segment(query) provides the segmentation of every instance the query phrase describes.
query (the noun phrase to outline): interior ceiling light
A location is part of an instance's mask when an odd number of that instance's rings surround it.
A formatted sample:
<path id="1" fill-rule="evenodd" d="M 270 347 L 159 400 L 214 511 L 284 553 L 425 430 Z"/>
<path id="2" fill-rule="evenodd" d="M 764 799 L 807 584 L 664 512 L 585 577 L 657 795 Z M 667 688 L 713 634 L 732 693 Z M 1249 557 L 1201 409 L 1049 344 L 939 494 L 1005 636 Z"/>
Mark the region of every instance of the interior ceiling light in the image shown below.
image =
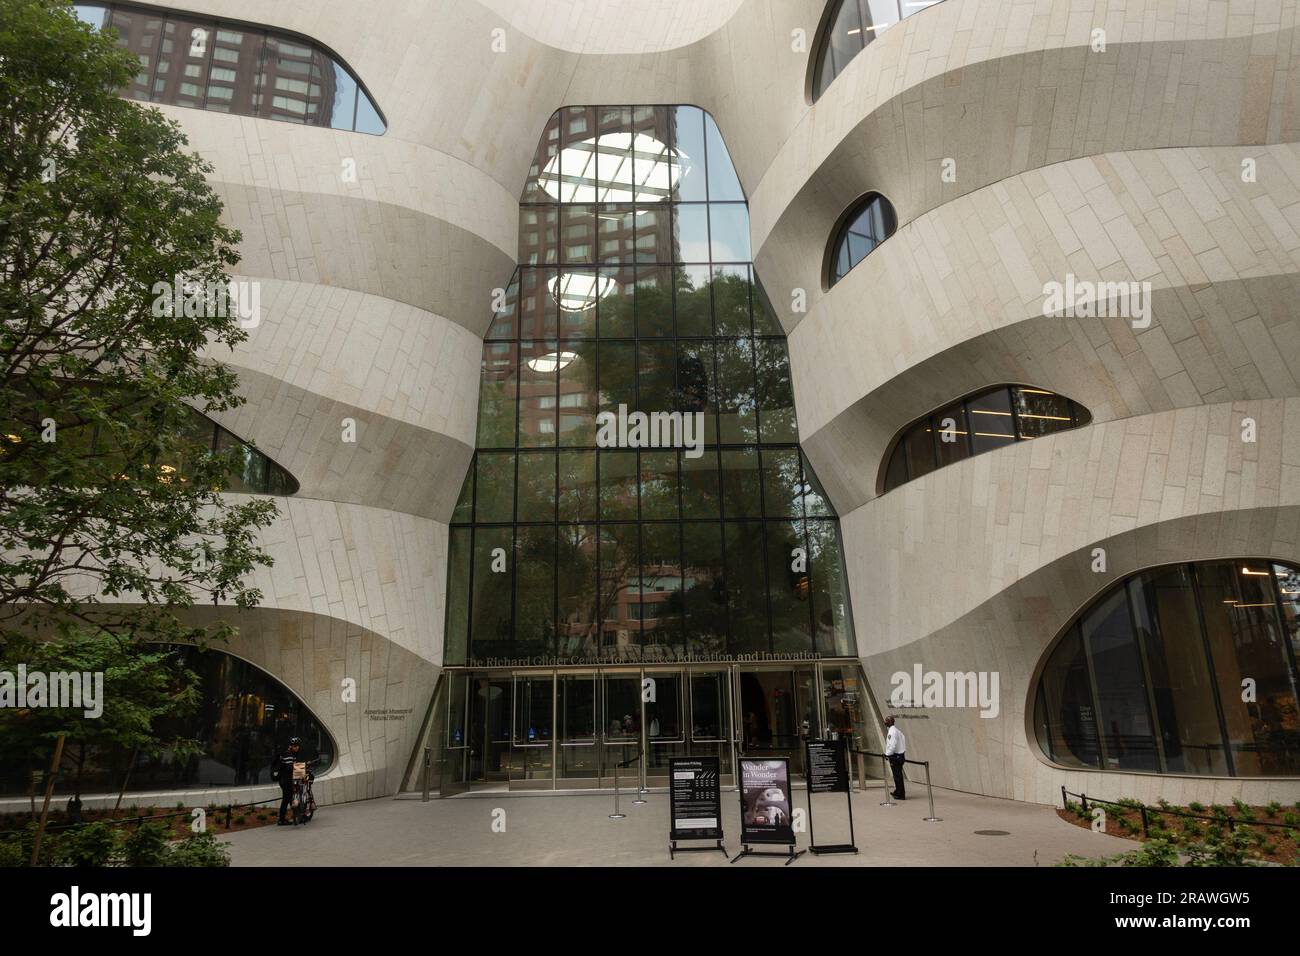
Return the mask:
<path id="1" fill-rule="evenodd" d="M 554 351 L 527 360 L 526 364 L 529 369 L 540 374 L 550 374 L 565 368 L 578 358 L 577 353 L 569 351 Z"/>
<path id="2" fill-rule="evenodd" d="M 1241 571 L 1242 575 L 1255 576 L 1268 576 L 1270 572 L 1264 571 L 1253 570 L 1248 567 L 1243 567 Z"/>
<path id="3" fill-rule="evenodd" d="M 591 273 L 577 272 L 568 272 L 547 280 L 547 285 L 553 300 L 557 302 L 562 310 L 572 312 L 580 312 L 590 308 L 600 299 L 608 295 L 614 290 L 616 283 L 612 276 L 599 276 Z"/>
<path id="4" fill-rule="evenodd" d="M 549 195 L 561 203 L 616 202 L 658 202 L 668 199 L 681 177 L 691 168 L 689 156 L 644 133 L 615 132 L 568 145 L 548 161 L 538 177 L 538 184 Z"/>

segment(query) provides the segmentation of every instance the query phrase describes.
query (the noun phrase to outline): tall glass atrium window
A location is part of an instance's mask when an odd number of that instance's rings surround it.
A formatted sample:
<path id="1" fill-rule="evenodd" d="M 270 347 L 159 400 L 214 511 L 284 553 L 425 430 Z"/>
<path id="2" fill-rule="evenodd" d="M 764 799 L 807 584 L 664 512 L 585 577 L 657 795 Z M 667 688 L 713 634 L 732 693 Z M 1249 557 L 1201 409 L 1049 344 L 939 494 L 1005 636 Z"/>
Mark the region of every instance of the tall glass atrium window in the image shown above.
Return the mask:
<path id="1" fill-rule="evenodd" d="M 542 135 L 521 200 L 519 266 L 484 339 L 476 453 L 451 525 L 446 661 L 450 664 L 519 663 L 534 657 L 603 661 L 704 658 L 755 653 L 853 655 L 855 651 L 835 514 L 800 450 L 785 337 L 752 271 L 746 199 L 713 118 L 695 106 L 567 107 L 553 114 Z"/>
<path id="2" fill-rule="evenodd" d="M 353 72 L 320 47 L 304 38 L 248 25 L 223 22 L 205 16 L 116 3 L 74 3 L 73 13 L 92 28 L 116 30 L 119 45 L 137 55 L 141 71 L 122 94 L 133 99 L 380 135 L 387 125 Z"/>
<path id="3" fill-rule="evenodd" d="M 1092 418 L 1087 409 L 1065 397 L 1046 390 L 1020 385 L 1001 385 L 958 400 L 909 425 L 895 438 L 881 484 L 883 493 L 937 469 L 1000 447 L 1089 424 Z"/>
<path id="4" fill-rule="evenodd" d="M 1165 566 L 1131 576 L 1102 595 L 1072 624 L 1048 655 L 1035 693 L 1035 721 L 1039 747 L 1055 763 L 1069 767 L 1222 776 L 1300 776 L 1300 675 L 1300 569 L 1277 561 L 1251 558 Z"/>
<path id="5" fill-rule="evenodd" d="M 886 30 L 904 18 L 936 4 L 942 0 L 831 0 L 826 25 L 812 69 L 812 101 L 818 100 L 831 83 L 856 55 Z"/>

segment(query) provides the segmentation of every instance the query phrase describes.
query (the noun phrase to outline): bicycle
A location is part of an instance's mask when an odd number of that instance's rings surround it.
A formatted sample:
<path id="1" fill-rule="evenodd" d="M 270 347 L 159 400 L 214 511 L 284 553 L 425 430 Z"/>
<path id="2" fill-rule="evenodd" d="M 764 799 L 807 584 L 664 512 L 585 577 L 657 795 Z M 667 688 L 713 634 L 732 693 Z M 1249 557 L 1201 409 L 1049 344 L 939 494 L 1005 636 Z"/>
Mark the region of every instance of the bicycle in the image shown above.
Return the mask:
<path id="1" fill-rule="evenodd" d="M 313 818 L 316 808 L 312 787 L 315 776 L 308 770 L 305 763 L 295 763 L 293 785 L 290 807 L 295 825 L 308 823 Z"/>

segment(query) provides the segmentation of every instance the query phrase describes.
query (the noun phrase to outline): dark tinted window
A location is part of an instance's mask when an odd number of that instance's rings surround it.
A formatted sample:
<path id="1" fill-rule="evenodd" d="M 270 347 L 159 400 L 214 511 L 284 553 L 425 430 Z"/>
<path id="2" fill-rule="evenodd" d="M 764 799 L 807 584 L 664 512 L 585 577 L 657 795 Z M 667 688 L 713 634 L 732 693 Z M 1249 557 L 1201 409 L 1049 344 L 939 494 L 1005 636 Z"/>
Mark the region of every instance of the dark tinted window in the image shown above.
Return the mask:
<path id="1" fill-rule="evenodd" d="M 855 266 L 897 229 L 896 217 L 892 206 L 884 197 L 874 194 L 867 197 L 849 214 L 836 237 L 833 247 L 831 265 L 829 272 L 829 284 L 834 285 Z"/>
<path id="2" fill-rule="evenodd" d="M 885 467 L 883 491 L 887 491 L 941 467 L 1002 446 L 1086 424 L 1092 420 L 1087 410 L 1063 396 L 1040 389 L 1021 386 L 999 386 L 954 403 L 909 426 L 895 440 Z"/>
<path id="3" fill-rule="evenodd" d="M 314 760 L 318 776 L 331 768 L 336 748 L 330 734 L 299 698 L 261 668 L 216 649 L 201 650 L 191 646 L 172 646 L 172 662 L 180 675 L 186 669 L 197 676 L 199 704 L 195 713 L 161 720 L 153 728 L 161 740 L 195 739 L 202 752 L 181 762 L 174 759 L 169 749 L 155 755 L 133 753 L 128 749 L 87 748 L 76 758 L 86 760 L 79 773 L 71 772 L 71 756 L 65 762 L 65 770 L 56 777 L 55 792 L 65 793 L 79 775 L 81 793 L 117 793 L 126 782 L 128 792 L 207 788 L 270 784 L 274 756 L 294 736 L 301 737 L 304 760 Z M 32 771 L 49 768 L 47 754 L 26 767 L 13 761 L 0 772 L 0 793 L 15 796 L 27 795 Z M 169 645 L 156 645 L 158 650 L 169 650 Z"/>
<path id="4" fill-rule="evenodd" d="M 1039 745 L 1053 761 L 1068 766 L 1210 775 L 1289 776 L 1300 774 L 1300 702 L 1294 643 L 1286 638 L 1294 622 L 1296 568 L 1265 560 L 1243 559 L 1169 566 L 1131 576 L 1098 598 L 1050 652 L 1035 695 L 1035 720 Z"/>
<path id="5" fill-rule="evenodd" d="M 270 30 L 223 22 L 188 13 L 148 10 L 120 4 L 103 5 L 81 4 L 74 7 L 77 17 L 97 29 L 107 27 L 117 32 L 119 45 L 131 50 L 140 61 L 140 73 L 122 93 L 133 99 L 382 135 L 387 126 L 372 101 L 350 70 L 312 42 Z"/>

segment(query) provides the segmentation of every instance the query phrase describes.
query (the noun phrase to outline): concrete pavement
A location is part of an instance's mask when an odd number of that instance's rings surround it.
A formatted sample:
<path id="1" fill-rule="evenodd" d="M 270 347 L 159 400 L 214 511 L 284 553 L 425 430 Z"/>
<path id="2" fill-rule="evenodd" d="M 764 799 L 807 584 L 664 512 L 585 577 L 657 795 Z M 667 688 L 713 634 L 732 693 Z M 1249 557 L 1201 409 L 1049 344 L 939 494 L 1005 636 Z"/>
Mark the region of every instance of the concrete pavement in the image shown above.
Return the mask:
<path id="1" fill-rule="evenodd" d="M 610 795 L 544 795 L 493 793 L 422 802 L 417 799 L 383 799 L 323 807 L 309 826 L 252 829 L 220 838 L 231 845 L 233 865 L 240 866 L 604 866 L 668 865 L 668 794 L 650 793 L 644 806 L 634 806 L 628 793 L 621 799 L 625 820 L 609 820 L 613 802 Z M 1067 853 L 1101 857 L 1134 848 L 1134 843 L 1076 827 L 1058 818 L 1052 808 L 949 791 L 935 790 L 937 824 L 922 821 L 928 811 L 923 789 L 905 803 L 882 808 L 883 789 L 873 788 L 852 795 L 857 855 L 802 856 L 793 866 L 1050 866 Z M 819 844 L 846 842 L 848 833 L 846 801 L 841 794 L 817 795 L 813 818 Z M 724 790 L 722 804 L 727 849 L 731 855 L 739 852 L 740 813 L 737 793 Z M 728 860 L 718 853 L 679 853 L 674 866 L 723 866 Z M 780 859 L 755 858 L 739 861 L 735 866 L 782 866 Z M 806 790 L 794 791 L 795 810 L 808 807 Z M 798 833 L 798 849 L 808 848 L 808 832 Z"/>

